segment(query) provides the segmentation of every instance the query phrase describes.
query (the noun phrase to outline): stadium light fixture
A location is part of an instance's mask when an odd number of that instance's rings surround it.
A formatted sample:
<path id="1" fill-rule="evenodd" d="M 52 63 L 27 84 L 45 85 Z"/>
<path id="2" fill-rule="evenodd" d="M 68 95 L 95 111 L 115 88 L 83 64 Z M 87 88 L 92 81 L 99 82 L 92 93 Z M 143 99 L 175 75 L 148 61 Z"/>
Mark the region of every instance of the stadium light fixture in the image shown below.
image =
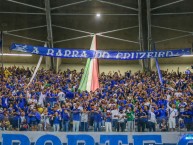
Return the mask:
<path id="1" fill-rule="evenodd" d="M 97 12 L 96 17 L 100 17 L 101 15 L 102 14 L 98 13 Z"/>
<path id="2" fill-rule="evenodd" d="M 15 54 L 3 53 L 4 54 L 0 53 L 0 56 L 3 56 L 1 55 L 6 56 L 16 56 L 27 57 L 31 57 L 33 55 L 31 54 Z"/>

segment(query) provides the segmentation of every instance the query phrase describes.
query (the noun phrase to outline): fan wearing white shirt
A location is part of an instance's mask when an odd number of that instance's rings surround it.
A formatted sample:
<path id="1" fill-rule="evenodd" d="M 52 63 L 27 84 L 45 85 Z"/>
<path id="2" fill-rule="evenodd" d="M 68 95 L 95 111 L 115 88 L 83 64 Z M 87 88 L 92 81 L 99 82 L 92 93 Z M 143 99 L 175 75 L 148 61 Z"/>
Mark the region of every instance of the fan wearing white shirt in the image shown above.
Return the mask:
<path id="1" fill-rule="evenodd" d="M 58 97 L 61 107 L 62 105 L 65 101 L 65 93 L 63 92 L 62 91 L 59 87 L 58 91 L 59 89 Z"/>
<path id="2" fill-rule="evenodd" d="M 176 117 L 178 116 L 178 112 L 176 108 L 175 110 L 175 106 L 173 103 L 171 108 L 169 105 L 169 103 L 168 101 L 167 108 L 169 112 L 169 128 L 171 132 L 172 130 L 175 131 L 176 125 Z"/>
<path id="3" fill-rule="evenodd" d="M 118 116 L 119 120 L 118 118 L 118 130 L 117 130 L 119 133 L 119 127 L 121 130 L 121 132 L 124 132 L 126 124 L 125 122 L 126 116 L 126 114 L 122 111 L 124 110 L 120 110 Z"/>
<path id="4" fill-rule="evenodd" d="M 36 103 L 37 105 L 37 99 L 35 99 L 35 96 L 32 96 L 32 98 L 28 100 L 28 104 L 29 103 L 31 108 L 33 109 L 35 105 Z"/>
<path id="5" fill-rule="evenodd" d="M 154 108 L 152 108 L 151 104 L 150 107 L 148 117 L 149 130 L 151 133 L 152 130 L 155 131 L 156 120 L 156 116 L 154 112 Z"/>
<path id="6" fill-rule="evenodd" d="M 42 91 L 39 97 L 38 104 L 42 106 L 43 107 L 44 107 L 44 103 L 46 98 L 46 94 L 45 91 Z"/>
<path id="7" fill-rule="evenodd" d="M 112 125 L 114 128 L 116 132 L 118 129 L 118 116 L 119 112 L 116 106 L 113 106 L 113 110 L 111 111 L 112 117 Z"/>

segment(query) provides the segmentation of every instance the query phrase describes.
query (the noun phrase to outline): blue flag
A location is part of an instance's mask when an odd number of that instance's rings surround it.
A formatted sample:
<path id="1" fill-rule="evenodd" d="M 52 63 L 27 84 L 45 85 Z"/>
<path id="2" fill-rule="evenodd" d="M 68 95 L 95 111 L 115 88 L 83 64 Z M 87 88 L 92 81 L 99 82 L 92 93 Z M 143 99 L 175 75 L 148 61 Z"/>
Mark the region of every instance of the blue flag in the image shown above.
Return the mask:
<path id="1" fill-rule="evenodd" d="M 158 71 L 158 75 L 161 85 L 162 86 L 163 86 L 163 82 L 162 75 L 158 61 L 158 60 L 157 56 L 155 59 L 157 71 Z M 154 43 L 154 51 L 156 51 L 156 48 Z"/>

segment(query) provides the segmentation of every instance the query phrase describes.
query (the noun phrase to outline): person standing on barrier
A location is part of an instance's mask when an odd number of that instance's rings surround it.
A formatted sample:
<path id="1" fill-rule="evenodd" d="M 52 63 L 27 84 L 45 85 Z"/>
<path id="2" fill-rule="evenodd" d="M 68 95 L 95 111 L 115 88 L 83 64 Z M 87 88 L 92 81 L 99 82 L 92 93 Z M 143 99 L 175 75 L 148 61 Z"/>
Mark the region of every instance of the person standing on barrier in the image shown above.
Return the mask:
<path id="1" fill-rule="evenodd" d="M 169 114 L 169 118 L 168 116 L 169 120 L 169 128 L 171 132 L 172 130 L 175 131 L 176 125 L 176 117 L 178 116 L 178 112 L 176 108 L 175 110 L 175 104 L 172 104 L 172 107 L 169 106 L 169 102 L 168 101 L 167 107 Z"/>
<path id="2" fill-rule="evenodd" d="M 130 106 L 127 111 L 126 109 L 126 116 L 127 120 L 128 130 L 129 132 L 133 132 L 134 130 L 134 122 L 135 116 L 134 112 Z"/>
<path id="3" fill-rule="evenodd" d="M 144 109 L 140 108 L 140 112 L 137 113 L 137 122 L 138 128 L 138 132 L 142 132 L 140 131 L 144 132 L 145 131 L 145 127 L 147 115 L 146 114 L 143 110 Z"/>
<path id="4" fill-rule="evenodd" d="M 73 132 L 78 132 L 79 131 L 80 119 L 80 114 L 81 112 L 79 108 L 78 110 L 79 106 L 79 103 L 76 103 L 75 107 L 72 111 L 73 115 Z"/>
<path id="5" fill-rule="evenodd" d="M 182 116 L 184 119 L 184 121 L 187 131 L 192 131 L 193 125 L 192 126 L 193 119 L 192 121 L 193 115 L 192 111 L 191 111 L 189 106 L 186 106 L 185 110 L 182 115 Z"/>

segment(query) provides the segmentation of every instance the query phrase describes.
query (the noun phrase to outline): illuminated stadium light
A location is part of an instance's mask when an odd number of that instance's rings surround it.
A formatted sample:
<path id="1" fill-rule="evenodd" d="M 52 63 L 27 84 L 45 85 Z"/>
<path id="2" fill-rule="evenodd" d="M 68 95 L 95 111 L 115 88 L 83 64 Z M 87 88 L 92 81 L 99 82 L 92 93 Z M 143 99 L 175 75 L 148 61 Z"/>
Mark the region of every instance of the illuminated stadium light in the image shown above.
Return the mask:
<path id="1" fill-rule="evenodd" d="M 97 13 L 96 16 L 99 17 L 102 15 L 99 13 Z"/>
<path id="2" fill-rule="evenodd" d="M 29 54 L 15 54 L 3 53 L 4 54 L 0 53 L 0 56 L 3 56 L 1 55 L 6 56 L 16 56 L 27 57 L 31 57 L 33 55 Z"/>

